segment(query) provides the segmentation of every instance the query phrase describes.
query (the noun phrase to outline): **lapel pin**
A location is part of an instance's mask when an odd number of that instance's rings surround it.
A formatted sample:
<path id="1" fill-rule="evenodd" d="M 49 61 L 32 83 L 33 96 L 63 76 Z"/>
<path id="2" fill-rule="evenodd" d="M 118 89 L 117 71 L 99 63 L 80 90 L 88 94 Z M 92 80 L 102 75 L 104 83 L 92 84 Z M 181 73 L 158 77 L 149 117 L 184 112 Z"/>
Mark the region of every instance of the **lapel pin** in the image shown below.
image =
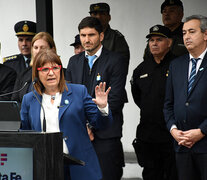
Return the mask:
<path id="1" fill-rule="evenodd" d="M 141 75 L 140 78 L 140 79 L 148 77 L 148 74 L 143 74 L 145 75 Z"/>
<path id="2" fill-rule="evenodd" d="M 199 71 L 203 71 L 205 69 L 203 67 L 199 69 Z"/>
<path id="3" fill-rule="evenodd" d="M 64 101 L 67 106 L 69 104 L 69 100 L 65 99 L 67 100 Z"/>
<path id="4" fill-rule="evenodd" d="M 98 72 L 96 80 L 99 81 L 101 80 L 101 77 L 99 73 Z"/>

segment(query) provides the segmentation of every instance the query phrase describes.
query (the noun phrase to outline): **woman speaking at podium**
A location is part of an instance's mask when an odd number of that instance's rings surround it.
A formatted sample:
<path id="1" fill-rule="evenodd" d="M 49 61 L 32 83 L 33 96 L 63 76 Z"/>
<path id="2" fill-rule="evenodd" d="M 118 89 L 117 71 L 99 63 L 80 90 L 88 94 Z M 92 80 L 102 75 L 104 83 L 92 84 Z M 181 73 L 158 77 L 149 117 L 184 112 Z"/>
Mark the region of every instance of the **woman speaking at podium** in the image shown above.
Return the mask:
<path id="1" fill-rule="evenodd" d="M 112 118 L 107 102 L 110 88 L 105 91 L 105 83 L 100 83 L 95 89 L 96 98 L 92 100 L 92 98 L 88 95 L 87 90 L 84 85 L 71 84 L 65 83 L 63 70 L 61 61 L 58 55 L 51 50 L 44 50 L 46 51 L 41 51 L 35 56 L 32 69 L 32 75 L 35 91 L 26 94 L 23 98 L 21 109 L 22 130 L 34 130 L 39 132 L 43 131 L 50 132 L 63 132 L 63 149 L 64 153 L 70 153 L 70 155 L 85 162 L 85 166 L 69 165 L 71 180 L 83 180 L 87 179 L 92 180 L 100 180 L 102 176 L 98 160 L 95 152 L 89 138 L 86 127 L 86 119 L 95 128 L 104 128 L 111 124 Z"/>

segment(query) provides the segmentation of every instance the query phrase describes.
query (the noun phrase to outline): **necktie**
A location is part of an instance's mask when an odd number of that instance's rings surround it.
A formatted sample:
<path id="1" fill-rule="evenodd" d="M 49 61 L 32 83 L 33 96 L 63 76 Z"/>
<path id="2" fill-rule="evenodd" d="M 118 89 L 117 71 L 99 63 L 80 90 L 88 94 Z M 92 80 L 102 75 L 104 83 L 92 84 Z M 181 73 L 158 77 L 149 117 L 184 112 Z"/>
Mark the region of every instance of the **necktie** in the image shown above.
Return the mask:
<path id="1" fill-rule="evenodd" d="M 88 57 L 88 64 L 90 68 L 91 70 L 92 68 L 94 59 L 96 58 L 96 55 L 90 56 L 88 54 L 87 59 Z"/>
<path id="2" fill-rule="evenodd" d="M 26 67 L 29 67 L 31 59 L 29 57 L 26 61 Z"/>
<path id="3" fill-rule="evenodd" d="M 188 83 L 188 94 L 192 88 L 193 83 L 195 79 L 196 73 L 196 68 L 197 62 L 200 58 L 197 59 L 193 58 L 191 59 L 192 63 L 192 69 L 190 75 L 190 77 Z"/>

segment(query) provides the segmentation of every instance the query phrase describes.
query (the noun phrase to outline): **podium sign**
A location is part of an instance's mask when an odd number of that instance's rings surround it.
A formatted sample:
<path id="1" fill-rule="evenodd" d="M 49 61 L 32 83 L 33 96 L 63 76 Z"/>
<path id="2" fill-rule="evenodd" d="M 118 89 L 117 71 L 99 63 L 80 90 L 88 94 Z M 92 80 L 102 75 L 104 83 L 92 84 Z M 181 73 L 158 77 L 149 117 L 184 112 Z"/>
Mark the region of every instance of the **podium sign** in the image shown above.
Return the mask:
<path id="1" fill-rule="evenodd" d="M 24 179 L 29 180 L 33 180 L 33 149 L 31 148 L 6 148 L 0 147 L 0 179 L 22 180 Z"/>
<path id="2" fill-rule="evenodd" d="M 0 180 L 59 180 L 63 180 L 64 175 L 63 172 L 63 140 L 62 133 L 49 133 L 27 132 L 0 132 Z M 24 178 L 26 174 L 27 172 L 28 177 Z"/>

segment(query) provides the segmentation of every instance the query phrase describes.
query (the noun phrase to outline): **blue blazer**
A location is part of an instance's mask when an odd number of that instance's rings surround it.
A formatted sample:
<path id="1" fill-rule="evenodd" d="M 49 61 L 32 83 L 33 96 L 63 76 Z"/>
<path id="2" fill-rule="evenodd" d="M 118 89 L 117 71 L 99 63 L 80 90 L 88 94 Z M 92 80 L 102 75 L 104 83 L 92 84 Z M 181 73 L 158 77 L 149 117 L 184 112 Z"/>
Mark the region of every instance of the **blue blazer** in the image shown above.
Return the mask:
<path id="1" fill-rule="evenodd" d="M 110 111 L 109 116 L 102 116 L 100 112 L 94 102 L 92 101 L 91 96 L 88 95 L 87 90 L 84 85 L 67 84 L 68 90 L 63 92 L 61 102 L 59 109 L 59 123 L 60 131 L 63 132 L 63 136 L 66 142 L 70 155 L 85 162 L 85 166 L 70 165 L 70 174 L 72 180 L 83 180 L 87 179 L 94 180 L 100 180 L 102 176 L 99 164 L 97 157 L 90 140 L 89 139 L 86 127 L 86 120 L 90 121 L 90 124 L 99 129 L 100 128 L 107 127 L 112 121 L 112 116 Z M 41 131 L 40 113 L 41 107 L 37 100 L 32 92 L 30 92 L 24 96 L 22 102 L 21 111 L 22 129 L 26 130 L 30 130 Z M 36 93 L 41 102 L 43 97 Z"/>
<path id="2" fill-rule="evenodd" d="M 173 61 L 171 63 L 169 70 L 169 75 L 167 81 L 166 90 L 166 94 L 164 108 L 164 114 L 167 126 L 170 131 L 170 129 L 174 123 L 179 129 L 184 131 L 192 129 L 200 128 L 203 133 L 207 135 L 207 53 L 206 53 L 197 73 L 193 86 L 189 94 L 187 93 L 188 85 L 188 75 L 189 63 L 190 59 L 189 54 L 179 57 Z M 192 151 L 198 153 L 207 153 L 207 136 L 206 136 L 198 142 L 190 149 L 183 146 L 179 146 L 176 142 L 175 145 L 176 152 L 183 152 Z"/>

